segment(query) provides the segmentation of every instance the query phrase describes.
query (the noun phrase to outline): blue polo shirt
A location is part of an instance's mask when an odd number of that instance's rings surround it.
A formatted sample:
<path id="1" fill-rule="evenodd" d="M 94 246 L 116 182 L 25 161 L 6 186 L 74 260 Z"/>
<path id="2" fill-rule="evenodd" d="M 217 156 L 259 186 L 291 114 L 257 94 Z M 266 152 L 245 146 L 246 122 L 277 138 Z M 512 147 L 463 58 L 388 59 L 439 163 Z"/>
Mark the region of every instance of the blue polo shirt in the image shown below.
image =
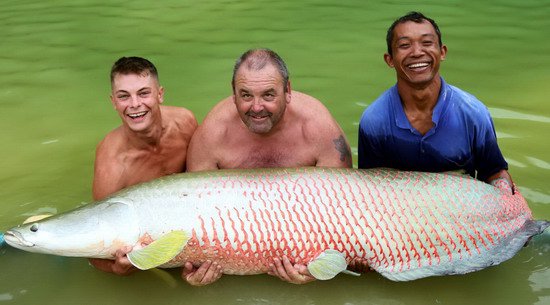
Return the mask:
<path id="1" fill-rule="evenodd" d="M 364 111 L 359 124 L 358 154 L 359 168 L 387 167 L 406 170 L 437 172 L 448 171 L 463 169 L 473 177 L 483 181 L 502 169 L 508 169 L 508 165 L 499 149 L 492 119 L 488 110 L 476 97 L 447 83 L 441 78 L 442 84 L 438 100 L 433 112 L 432 119 L 434 126 L 424 135 L 420 134 L 416 129 L 412 127 L 405 114 L 396 85 L 385 92 Z"/>

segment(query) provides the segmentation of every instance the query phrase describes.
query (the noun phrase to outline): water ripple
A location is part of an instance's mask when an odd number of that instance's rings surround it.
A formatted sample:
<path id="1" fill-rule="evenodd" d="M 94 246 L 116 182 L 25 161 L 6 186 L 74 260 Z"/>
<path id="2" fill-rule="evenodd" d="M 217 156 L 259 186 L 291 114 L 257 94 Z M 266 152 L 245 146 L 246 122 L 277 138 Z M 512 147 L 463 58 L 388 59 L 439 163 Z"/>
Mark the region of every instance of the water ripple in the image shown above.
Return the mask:
<path id="1" fill-rule="evenodd" d="M 501 108 L 497 108 L 489 107 L 490 112 L 493 118 L 504 119 L 512 119 L 525 120 L 544 123 L 550 123 L 550 118 L 545 116 L 528 114 Z"/>
<path id="2" fill-rule="evenodd" d="M 520 188 L 523 196 L 528 199 L 528 201 L 536 202 L 546 204 L 550 204 L 550 195 L 536 191 L 526 187 L 522 186 Z"/>
<path id="3" fill-rule="evenodd" d="M 526 156 L 526 159 L 532 164 L 537 167 L 543 169 L 550 169 L 550 163 L 546 162 L 547 161 L 542 160 L 532 157 Z"/>

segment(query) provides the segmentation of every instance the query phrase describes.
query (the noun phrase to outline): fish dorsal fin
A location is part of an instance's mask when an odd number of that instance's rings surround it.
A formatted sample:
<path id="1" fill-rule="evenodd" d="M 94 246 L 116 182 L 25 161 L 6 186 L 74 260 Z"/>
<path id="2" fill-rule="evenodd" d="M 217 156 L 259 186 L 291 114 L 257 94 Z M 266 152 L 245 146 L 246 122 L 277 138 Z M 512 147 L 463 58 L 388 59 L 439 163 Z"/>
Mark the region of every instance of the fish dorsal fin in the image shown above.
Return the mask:
<path id="1" fill-rule="evenodd" d="M 341 272 L 345 272 L 347 267 L 347 263 L 344 254 L 338 251 L 332 249 L 328 249 L 321 253 L 319 256 L 309 263 L 307 267 L 312 276 L 319 280 L 328 280 L 334 278 L 337 274 Z"/>
<path id="2" fill-rule="evenodd" d="M 38 221 L 49 217 L 54 216 L 51 214 L 42 214 L 38 215 L 35 215 L 27 218 L 23 223 L 24 224 L 25 224 Z"/>
<path id="3" fill-rule="evenodd" d="M 183 231 L 173 231 L 166 234 L 145 247 L 128 253 L 127 256 L 131 263 L 139 269 L 145 270 L 157 267 L 169 261 L 179 254 L 189 239 L 188 235 Z"/>

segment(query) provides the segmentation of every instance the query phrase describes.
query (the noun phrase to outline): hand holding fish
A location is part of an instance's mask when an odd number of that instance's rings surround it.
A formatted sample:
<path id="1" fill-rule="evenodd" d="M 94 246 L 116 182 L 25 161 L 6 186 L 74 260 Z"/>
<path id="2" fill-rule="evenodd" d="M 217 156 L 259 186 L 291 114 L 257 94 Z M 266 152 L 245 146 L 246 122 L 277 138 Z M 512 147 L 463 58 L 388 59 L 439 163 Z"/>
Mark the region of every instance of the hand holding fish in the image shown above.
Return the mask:
<path id="1" fill-rule="evenodd" d="M 210 284 L 218 280 L 222 275 L 222 268 L 217 262 L 213 262 L 209 260 L 200 265 L 197 269 L 191 262 L 185 262 L 182 273 L 182 277 L 185 281 L 191 285 L 196 286 L 202 286 Z"/>
<path id="2" fill-rule="evenodd" d="M 270 270 L 268 274 L 278 277 L 282 280 L 290 283 L 297 284 L 303 284 L 316 280 L 310 273 L 305 265 L 301 264 L 292 264 L 287 256 L 283 256 L 282 260 L 274 257 L 274 263 L 270 266 Z"/>
<path id="3" fill-rule="evenodd" d="M 93 258 L 89 259 L 90 262 L 94 267 L 103 271 L 110 272 L 119 275 L 129 275 L 133 273 L 138 270 L 128 259 L 126 255 L 131 251 L 133 247 L 127 246 L 120 249 L 115 252 L 115 260 L 105 259 L 99 259 Z"/>

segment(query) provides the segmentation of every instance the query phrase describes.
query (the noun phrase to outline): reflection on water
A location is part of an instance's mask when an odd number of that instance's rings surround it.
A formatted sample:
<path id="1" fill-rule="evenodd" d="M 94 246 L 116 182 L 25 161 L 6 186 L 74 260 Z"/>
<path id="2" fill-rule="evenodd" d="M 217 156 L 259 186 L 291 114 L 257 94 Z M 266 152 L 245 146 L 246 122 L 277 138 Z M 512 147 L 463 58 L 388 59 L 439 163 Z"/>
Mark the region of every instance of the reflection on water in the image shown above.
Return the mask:
<path id="1" fill-rule="evenodd" d="M 550 169 L 550 163 L 546 162 L 546 161 L 535 158 L 534 157 L 526 156 L 526 159 L 533 165 L 539 168 L 547 170 Z"/>
<path id="2" fill-rule="evenodd" d="M 395 82 L 394 72 L 383 62 L 385 31 L 393 19 L 411 10 L 421 10 L 438 21 L 449 51 L 441 70 L 447 82 L 470 92 L 486 103 L 494 118 L 499 140 L 514 179 L 529 202 L 536 219 L 550 219 L 549 159 L 550 105 L 547 101 L 550 65 L 550 40 L 544 39 L 550 26 L 550 6 L 547 0 L 516 0 L 443 2 L 432 0 L 409 4 L 398 1 L 329 0 L 281 1 L 212 0 L 124 1 L 68 1 L 4 0 L 0 12 L 0 37 L 2 41 L 0 96 L 1 113 L 0 140 L 3 144 L 0 154 L 0 232 L 19 223 L 31 215 L 62 212 L 74 208 L 91 199 L 90 189 L 95 145 L 110 130 L 118 125 L 118 117 L 110 105 L 108 72 L 113 61 L 124 54 L 149 57 L 158 66 L 166 104 L 184 106 L 192 110 L 200 121 L 215 103 L 231 93 L 230 82 L 232 65 L 237 56 L 251 47 L 269 47 L 281 54 L 289 66 L 293 87 L 317 97 L 327 105 L 347 134 L 356 159 L 357 123 L 362 112 L 372 101 Z M 128 277 L 118 277 L 96 271 L 84 260 L 26 253 L 4 246 L 0 247 L 0 303 L 11 304 L 425 304 L 549 304 L 550 233 L 546 232 L 512 259 L 498 266 L 467 275 L 432 278 L 403 283 L 391 282 L 374 273 L 355 278 L 342 275 L 333 280 L 300 286 L 289 285 L 269 276 L 226 276 L 211 286 L 199 288 L 189 287 L 180 279 L 179 270 L 164 272 L 144 272 Z"/>
<path id="3" fill-rule="evenodd" d="M 535 122 L 546 123 L 550 123 L 550 117 L 539 115 L 527 114 L 515 111 L 505 109 L 497 108 L 491 107 L 493 108 L 489 108 L 491 115 L 496 119 L 507 119 L 526 120 Z"/>

